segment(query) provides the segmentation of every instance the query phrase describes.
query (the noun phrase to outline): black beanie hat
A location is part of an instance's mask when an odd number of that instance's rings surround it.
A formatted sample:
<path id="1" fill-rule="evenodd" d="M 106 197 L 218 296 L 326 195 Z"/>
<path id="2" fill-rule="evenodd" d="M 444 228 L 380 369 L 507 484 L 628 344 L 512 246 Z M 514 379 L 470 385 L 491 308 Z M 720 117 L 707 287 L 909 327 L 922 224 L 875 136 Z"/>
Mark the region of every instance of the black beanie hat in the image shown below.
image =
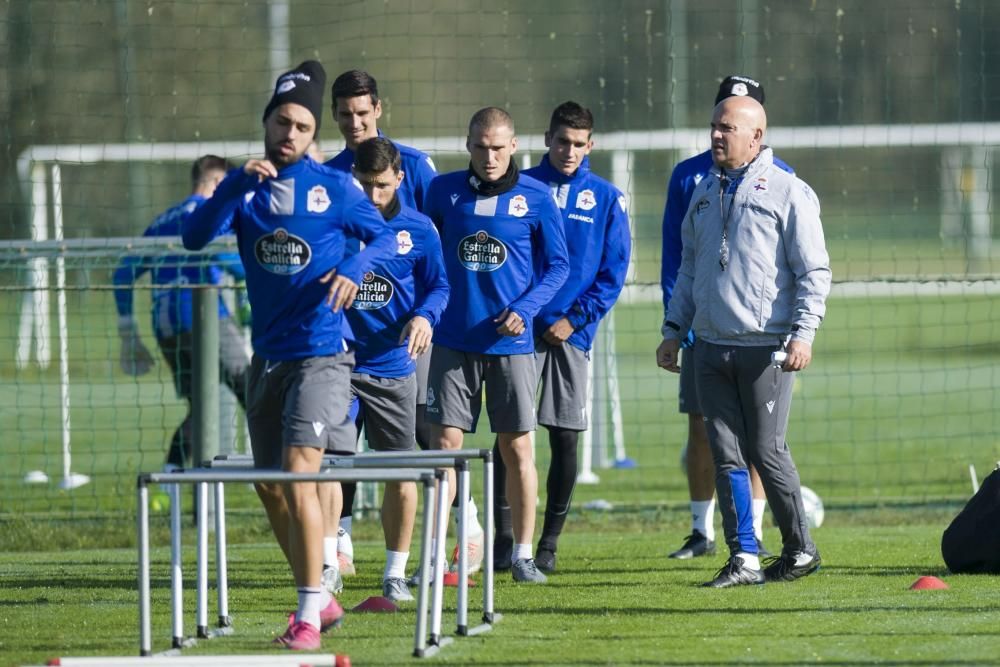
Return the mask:
<path id="1" fill-rule="evenodd" d="M 715 102 L 717 104 L 728 97 L 737 96 L 748 96 L 756 100 L 762 105 L 764 104 L 764 91 L 762 85 L 757 81 L 748 77 L 737 75 L 732 75 L 725 78 L 721 84 Z"/>
<path id="2" fill-rule="evenodd" d="M 326 74 L 324 68 L 319 62 L 312 60 L 306 60 L 294 69 L 279 76 L 276 82 L 274 92 L 263 114 L 263 122 L 267 119 L 270 114 L 276 107 L 288 103 L 298 104 L 309 110 L 313 115 L 317 132 L 319 130 L 323 113 L 323 96 L 326 84 Z"/>

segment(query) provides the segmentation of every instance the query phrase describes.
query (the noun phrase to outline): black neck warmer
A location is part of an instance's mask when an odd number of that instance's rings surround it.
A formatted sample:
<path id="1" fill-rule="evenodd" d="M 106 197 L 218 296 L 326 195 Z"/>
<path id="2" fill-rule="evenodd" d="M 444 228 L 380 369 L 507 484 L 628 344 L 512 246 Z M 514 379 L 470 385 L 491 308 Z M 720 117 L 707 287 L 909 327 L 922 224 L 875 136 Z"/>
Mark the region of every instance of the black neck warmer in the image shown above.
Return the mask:
<path id="1" fill-rule="evenodd" d="M 489 197 L 500 195 L 514 188 L 518 181 L 519 170 L 513 159 L 509 163 L 508 168 L 504 175 L 494 182 L 486 182 L 479 178 L 470 162 L 467 181 L 472 189 L 479 195 Z"/>
<path id="2" fill-rule="evenodd" d="M 387 210 L 381 212 L 383 219 L 387 222 L 394 218 L 401 211 L 401 204 L 398 195 L 396 195 L 386 209 Z"/>

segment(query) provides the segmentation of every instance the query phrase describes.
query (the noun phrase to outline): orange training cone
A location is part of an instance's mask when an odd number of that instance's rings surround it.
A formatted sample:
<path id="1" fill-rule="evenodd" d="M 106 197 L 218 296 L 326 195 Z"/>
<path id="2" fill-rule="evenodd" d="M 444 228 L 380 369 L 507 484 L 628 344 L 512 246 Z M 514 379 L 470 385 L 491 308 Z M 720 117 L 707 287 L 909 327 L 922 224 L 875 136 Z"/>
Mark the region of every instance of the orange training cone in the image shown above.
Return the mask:
<path id="1" fill-rule="evenodd" d="M 933 576 L 920 576 L 910 587 L 911 590 L 937 590 L 948 589 L 949 587 L 945 582 L 938 578 Z"/>

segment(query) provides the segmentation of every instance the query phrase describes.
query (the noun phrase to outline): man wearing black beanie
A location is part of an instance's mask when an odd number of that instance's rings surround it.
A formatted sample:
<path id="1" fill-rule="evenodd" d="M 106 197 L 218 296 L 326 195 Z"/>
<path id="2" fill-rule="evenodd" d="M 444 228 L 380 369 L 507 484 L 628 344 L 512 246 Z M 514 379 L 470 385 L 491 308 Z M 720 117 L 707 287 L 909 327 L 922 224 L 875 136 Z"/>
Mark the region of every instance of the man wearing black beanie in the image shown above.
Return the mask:
<path id="1" fill-rule="evenodd" d="M 679 389 L 679 411 L 688 415 L 688 438 L 682 454 L 682 466 L 687 474 L 692 522 L 691 531 L 680 548 L 669 553 L 668 558 L 681 559 L 713 555 L 715 551 L 714 517 L 715 513 L 715 470 L 709 445 L 708 434 L 694 382 L 694 350 L 692 338 L 684 342 L 683 363 Z M 663 295 L 664 313 L 671 297 L 681 261 L 681 224 L 697 184 L 707 176 L 713 165 L 711 151 L 707 151 L 678 163 L 670 176 L 662 227 L 662 249 L 661 284 Z M 747 96 L 764 105 L 765 96 L 762 84 L 751 77 L 735 74 L 724 78 L 719 87 L 714 105 L 730 97 Z M 762 556 L 770 555 L 763 544 L 763 517 L 767 501 L 757 470 L 751 467 L 753 524 L 759 552 Z M 774 163 L 785 171 L 794 174 L 794 170 L 775 156 Z"/>
<path id="2" fill-rule="evenodd" d="M 325 448 L 344 449 L 356 440 L 349 414 L 352 356 L 343 337 L 343 310 L 352 304 L 364 271 L 374 262 L 395 256 L 397 239 L 359 186 L 348 176 L 318 164 L 306 155 L 321 121 L 326 75 L 320 63 L 309 60 L 279 77 L 263 116 L 266 159 L 252 159 L 218 185 L 214 196 L 185 221 L 181 234 L 186 248 L 201 249 L 230 224 L 237 235 L 253 316 L 252 327 L 254 356 L 249 373 L 246 410 L 255 467 L 301 473 L 318 473 Z M 274 533 L 292 569 L 298 593 L 298 609 L 278 643 L 292 650 L 319 650 L 321 632 L 339 623 L 344 610 L 321 585 L 323 533 L 322 512 L 316 483 L 256 484 Z M 344 253 L 346 236 L 364 241 L 364 250 L 349 257 Z"/>

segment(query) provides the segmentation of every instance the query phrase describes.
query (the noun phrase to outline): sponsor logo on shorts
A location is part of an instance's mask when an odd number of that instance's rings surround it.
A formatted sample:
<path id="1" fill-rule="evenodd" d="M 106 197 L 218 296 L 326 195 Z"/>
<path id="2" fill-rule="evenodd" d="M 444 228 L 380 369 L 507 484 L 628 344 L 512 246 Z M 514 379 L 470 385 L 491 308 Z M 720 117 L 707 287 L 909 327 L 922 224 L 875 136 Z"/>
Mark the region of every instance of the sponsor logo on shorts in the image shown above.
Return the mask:
<path id="1" fill-rule="evenodd" d="M 317 421 L 312 422 L 312 426 L 316 436 L 319 437 L 322 433 L 325 427 L 324 423 Z"/>
<path id="2" fill-rule="evenodd" d="M 388 305 L 394 294 L 394 288 L 390 280 L 373 272 L 369 271 L 364 274 L 357 295 L 352 307 L 359 310 L 377 310 Z"/>
<path id="3" fill-rule="evenodd" d="M 289 233 L 284 228 L 278 228 L 273 233 L 262 236 L 255 242 L 254 251 L 256 260 L 261 267 L 272 273 L 280 275 L 292 275 L 302 270 L 309 264 L 311 257 L 311 249 L 305 240 Z"/>
<path id="4" fill-rule="evenodd" d="M 504 244 L 499 239 L 489 236 L 486 231 L 481 230 L 462 239 L 458 245 L 458 253 L 459 259 L 463 266 L 469 270 L 480 272 L 490 272 L 499 269 L 506 261 L 508 252 Z"/>

